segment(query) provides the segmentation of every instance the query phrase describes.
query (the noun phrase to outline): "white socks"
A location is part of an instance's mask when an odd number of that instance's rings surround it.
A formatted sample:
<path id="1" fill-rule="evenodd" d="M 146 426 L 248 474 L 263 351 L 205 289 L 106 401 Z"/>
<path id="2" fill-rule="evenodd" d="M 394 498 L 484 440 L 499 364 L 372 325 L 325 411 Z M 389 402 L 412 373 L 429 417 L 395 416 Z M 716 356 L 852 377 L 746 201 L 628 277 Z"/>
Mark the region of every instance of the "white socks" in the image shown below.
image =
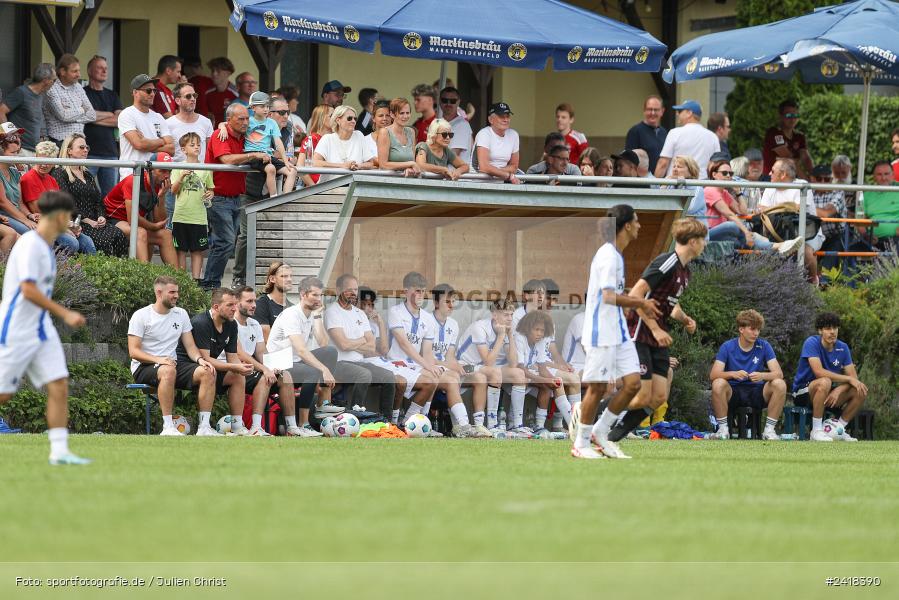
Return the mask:
<path id="1" fill-rule="evenodd" d="M 523 416 L 525 400 L 526 388 L 525 386 L 513 386 L 511 389 L 511 408 L 512 428 L 518 428 L 523 426 Z"/>
<path id="2" fill-rule="evenodd" d="M 592 427 L 592 432 L 599 438 L 606 439 L 612 426 L 616 423 L 620 416 L 619 414 L 612 413 L 607 407 L 603 412 L 601 416 Z"/>
<path id="3" fill-rule="evenodd" d="M 473 422 L 475 426 L 483 426 L 485 419 L 485 412 L 483 411 L 473 412 L 472 418 L 473 416 Z"/>
<path id="4" fill-rule="evenodd" d="M 244 427 L 242 415 L 231 415 L 232 420 L 231 424 L 232 430 L 236 429 L 240 429 Z"/>
<path id="5" fill-rule="evenodd" d="M 409 407 L 406 411 L 405 416 L 405 421 L 407 421 L 413 416 L 417 414 L 421 414 L 422 410 L 422 406 L 419 405 L 414 402 L 411 402 Z M 430 402 L 427 403 L 430 404 Z"/>
<path id="6" fill-rule="evenodd" d="M 488 386 L 487 391 L 487 427 L 492 429 L 497 426 L 498 422 L 497 414 L 499 409 L 501 390 L 499 387 Z"/>
<path id="7" fill-rule="evenodd" d="M 563 394 L 555 398 L 555 403 L 558 410 L 561 414 L 563 419 L 566 426 L 568 425 L 571 419 L 571 413 L 572 405 L 567 397 Z"/>
<path id="8" fill-rule="evenodd" d="M 535 429 L 545 428 L 545 423 L 547 418 L 548 410 L 546 409 L 542 409 L 538 407 L 535 413 Z"/>
<path id="9" fill-rule="evenodd" d="M 421 412 L 424 416 L 429 418 L 431 404 L 431 400 L 428 400 L 424 406 L 422 407 Z"/>
<path id="10" fill-rule="evenodd" d="M 454 423 L 460 426 L 468 425 L 469 421 L 467 411 L 464 402 L 459 402 L 450 407 L 450 410 Z"/>
<path id="11" fill-rule="evenodd" d="M 48 430 L 48 436 L 50 443 L 50 454 L 51 458 L 59 458 L 68 454 L 69 454 L 68 443 L 68 432 L 67 428 L 63 427 L 61 428 L 52 428 Z"/>
<path id="12" fill-rule="evenodd" d="M 210 422 L 211 412 L 205 411 L 201 411 L 197 414 L 199 415 L 199 420 L 198 429 L 206 427 L 211 427 Z"/>
<path id="13" fill-rule="evenodd" d="M 812 429 L 815 430 L 819 430 L 823 429 L 823 417 L 821 418 L 814 418 L 813 416 L 812 421 Z"/>
<path id="14" fill-rule="evenodd" d="M 172 415 L 163 415 L 163 427 L 166 428 L 174 428 L 173 419 Z"/>
<path id="15" fill-rule="evenodd" d="M 253 414 L 252 417 L 252 428 L 257 429 L 261 429 L 262 427 L 262 415 L 260 414 Z"/>
<path id="16" fill-rule="evenodd" d="M 586 448 L 590 446 L 590 440 L 594 424 L 587 424 L 579 423 L 577 431 L 577 436 L 575 440 L 575 447 L 580 448 Z"/>

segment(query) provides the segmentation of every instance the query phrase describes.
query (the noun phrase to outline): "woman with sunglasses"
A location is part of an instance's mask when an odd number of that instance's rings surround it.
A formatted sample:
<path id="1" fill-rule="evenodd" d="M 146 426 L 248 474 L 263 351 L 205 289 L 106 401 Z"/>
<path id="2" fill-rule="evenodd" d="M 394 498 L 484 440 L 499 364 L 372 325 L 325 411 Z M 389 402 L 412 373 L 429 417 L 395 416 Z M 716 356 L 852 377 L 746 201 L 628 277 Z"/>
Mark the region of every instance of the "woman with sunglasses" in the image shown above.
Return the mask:
<path id="1" fill-rule="evenodd" d="M 30 212 L 26 207 L 21 204 L 21 193 L 20 182 L 24 169 L 19 165 L 0 163 L 0 208 L 0 215 L 8 219 L 7 225 L 11 227 L 20 235 L 36 228 L 39 215 Z M 0 130 L 0 152 L 4 156 L 18 156 L 22 146 L 21 134 L 25 131 L 11 123 L 3 123 Z"/>
<path id="2" fill-rule="evenodd" d="M 740 215 L 749 214 L 741 191 L 734 196 L 731 192 L 734 188 L 706 186 L 704 192 L 710 241 L 732 241 L 737 248 L 749 248 L 762 251 L 775 250 L 785 254 L 792 253 L 801 246 L 803 239 L 799 238 L 775 244 L 768 239 L 750 230 Z M 709 163 L 707 171 L 715 181 L 732 181 L 734 171 L 729 161 L 717 160 Z"/>
<path id="3" fill-rule="evenodd" d="M 411 115 L 411 104 L 404 98 L 394 98 L 390 104 L 390 112 L 394 122 L 386 130 L 386 134 L 380 134 L 377 141 L 378 147 L 378 166 L 383 169 L 402 171 L 406 177 L 418 176 L 421 170 L 415 160 L 416 130 L 408 125 Z"/>
<path id="4" fill-rule="evenodd" d="M 92 239 L 97 250 L 111 256 L 128 256 L 129 241 L 122 230 L 109 223 L 106 219 L 103 197 L 100 193 L 97 182 L 93 175 L 85 166 L 58 166 L 51 171 L 61 190 L 68 192 L 74 199 L 76 214 L 81 214 L 81 224 L 84 234 Z M 74 133 L 64 140 L 60 153 L 60 157 L 83 160 L 87 158 L 90 150 L 86 143 L 85 135 Z"/>
<path id="5" fill-rule="evenodd" d="M 335 108 L 331 120 L 332 133 L 322 136 L 314 152 L 314 167 L 347 169 L 353 171 L 373 168 L 373 162 L 374 156 L 367 150 L 363 134 L 355 129 L 356 117 L 355 109 L 346 105 L 341 105 Z M 319 181 L 324 182 L 336 176 L 322 175 Z"/>
<path id="6" fill-rule="evenodd" d="M 421 171 L 438 174 L 447 179 L 455 181 L 463 174 L 469 172 L 469 165 L 462 160 L 449 146 L 454 136 L 450 123 L 442 118 L 436 118 L 429 126 L 427 134 L 427 142 L 419 142 L 415 148 L 415 159 L 418 166 Z"/>

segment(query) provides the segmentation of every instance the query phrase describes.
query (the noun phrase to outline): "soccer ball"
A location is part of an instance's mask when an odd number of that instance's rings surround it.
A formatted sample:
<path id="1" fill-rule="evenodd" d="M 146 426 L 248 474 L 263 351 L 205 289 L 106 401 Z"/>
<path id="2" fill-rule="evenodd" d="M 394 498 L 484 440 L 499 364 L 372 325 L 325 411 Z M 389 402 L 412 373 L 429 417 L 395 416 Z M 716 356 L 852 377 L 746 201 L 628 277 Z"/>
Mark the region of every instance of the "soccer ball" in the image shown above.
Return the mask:
<path id="1" fill-rule="evenodd" d="M 232 416 L 226 415 L 219 419 L 216 428 L 218 432 L 222 434 L 226 434 L 231 433 L 232 429 L 232 423 L 235 422 Z"/>
<path id="2" fill-rule="evenodd" d="M 184 416 L 180 415 L 173 415 L 172 420 L 175 428 L 184 435 L 188 435 L 191 431 L 191 426 L 188 420 Z"/>
<path id="3" fill-rule="evenodd" d="M 824 421 L 823 426 L 824 431 L 829 437 L 836 438 L 840 436 L 844 433 L 844 430 L 835 419 L 828 419 Z"/>
<path id="4" fill-rule="evenodd" d="M 343 413 L 333 418 L 334 420 L 332 426 L 334 433 L 334 437 L 356 437 L 360 431 L 360 423 L 357 417 L 349 413 Z"/>
<path id="5" fill-rule="evenodd" d="M 330 416 L 323 418 L 320 424 L 320 430 L 322 434 L 326 437 L 333 437 L 335 436 L 333 427 L 334 423 L 334 417 Z"/>
<path id="6" fill-rule="evenodd" d="M 415 414 L 406 421 L 405 426 L 406 434 L 410 437 L 424 437 L 428 436 L 432 429 L 431 423 L 427 417 L 421 414 Z"/>

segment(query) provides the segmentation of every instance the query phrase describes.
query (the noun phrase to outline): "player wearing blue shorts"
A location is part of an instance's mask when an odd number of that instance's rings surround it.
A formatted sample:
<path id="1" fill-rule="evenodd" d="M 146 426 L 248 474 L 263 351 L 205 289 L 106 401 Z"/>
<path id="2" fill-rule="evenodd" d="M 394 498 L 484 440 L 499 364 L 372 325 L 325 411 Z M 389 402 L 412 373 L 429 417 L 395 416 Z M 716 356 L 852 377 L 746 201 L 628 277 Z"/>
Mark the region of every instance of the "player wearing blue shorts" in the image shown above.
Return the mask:
<path id="1" fill-rule="evenodd" d="M 56 257 L 53 250 L 54 241 L 68 230 L 75 202 L 67 192 L 47 191 L 36 200 L 42 216 L 35 229 L 23 234 L 9 255 L 4 276 L 0 308 L 0 405 L 12 399 L 26 373 L 36 389 L 46 386 L 48 394 L 46 416 L 50 446 L 50 465 L 82 465 L 92 462 L 70 452 L 68 446 L 68 372 L 61 342 L 49 315 L 55 316 L 74 329 L 84 326 L 86 321 L 84 316 L 51 300 L 56 277 Z"/>

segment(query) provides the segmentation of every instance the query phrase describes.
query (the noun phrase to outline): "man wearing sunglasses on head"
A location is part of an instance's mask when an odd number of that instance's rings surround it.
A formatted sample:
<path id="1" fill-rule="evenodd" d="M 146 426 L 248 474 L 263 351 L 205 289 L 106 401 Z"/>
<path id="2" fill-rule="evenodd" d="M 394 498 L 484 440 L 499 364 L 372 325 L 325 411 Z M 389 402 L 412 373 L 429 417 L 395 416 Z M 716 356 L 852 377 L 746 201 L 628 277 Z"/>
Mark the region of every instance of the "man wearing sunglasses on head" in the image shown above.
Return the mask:
<path id="1" fill-rule="evenodd" d="M 471 127 L 465 115 L 464 111 L 460 110 L 461 98 L 459 91 L 454 87 L 449 86 L 440 91 L 439 101 L 443 119 L 451 125 L 454 136 L 450 143 L 450 147 L 459 158 L 470 165 L 473 134 Z"/>
<path id="2" fill-rule="evenodd" d="M 813 162 L 808 150 L 805 135 L 796 129 L 800 116 L 797 103 L 793 100 L 786 100 L 779 105 L 779 126 L 767 129 L 763 146 L 764 166 L 764 173 L 769 173 L 779 158 L 788 158 L 795 161 L 799 177 L 807 178 L 813 168 Z"/>
<path id="3" fill-rule="evenodd" d="M 120 159 L 124 161 L 147 161 L 154 152 L 163 152 L 171 155 L 175 154 L 175 145 L 167 123 L 160 113 L 151 110 L 156 92 L 157 80 L 145 74 L 139 74 L 132 79 L 131 84 L 133 104 L 122 111 L 119 115 L 117 123 L 120 134 Z M 131 174 L 131 169 L 123 168 L 119 170 L 121 179 Z"/>

